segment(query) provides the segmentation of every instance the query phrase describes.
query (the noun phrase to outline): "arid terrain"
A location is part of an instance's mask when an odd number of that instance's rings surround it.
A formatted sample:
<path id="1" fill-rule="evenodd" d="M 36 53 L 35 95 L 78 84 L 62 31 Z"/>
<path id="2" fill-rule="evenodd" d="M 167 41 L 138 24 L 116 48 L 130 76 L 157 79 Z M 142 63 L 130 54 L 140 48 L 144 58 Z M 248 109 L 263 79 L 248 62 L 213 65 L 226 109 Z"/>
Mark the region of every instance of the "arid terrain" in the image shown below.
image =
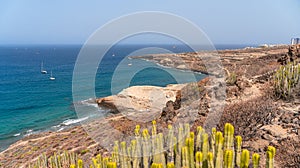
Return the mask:
<path id="1" fill-rule="evenodd" d="M 300 90 L 294 90 L 293 96 L 286 100 L 280 99 L 274 95 L 272 83 L 273 73 L 284 61 L 289 50 L 288 45 L 262 48 L 253 48 L 234 50 L 224 50 L 216 52 L 220 59 L 212 58 L 212 64 L 204 63 L 202 58 L 208 56 L 209 52 L 184 53 L 180 54 L 160 54 L 134 57 L 138 59 L 144 59 L 166 66 L 210 74 L 207 78 L 195 83 L 180 85 L 170 85 L 165 88 L 155 87 L 134 87 L 126 89 L 117 95 L 97 99 L 98 106 L 111 109 L 111 115 L 103 119 L 87 123 L 83 126 L 77 126 L 63 132 L 50 132 L 32 135 L 21 140 L 12 145 L 0 154 L 0 167 L 25 167 L 43 153 L 49 156 L 58 151 L 68 150 L 76 152 L 84 160 L 99 153 L 108 154 L 103 145 L 110 146 L 114 143 L 114 139 L 124 140 L 128 135 L 132 135 L 136 124 L 140 124 L 144 128 L 150 127 L 152 120 L 156 120 L 158 125 L 158 131 L 163 131 L 169 123 L 175 125 L 182 122 L 191 122 L 193 130 L 198 125 L 202 125 L 209 129 L 211 123 L 215 122 L 218 130 L 223 130 L 224 124 L 228 122 L 233 124 L 235 128 L 235 134 L 243 137 L 243 147 L 253 152 L 260 153 L 264 161 L 264 154 L 268 145 L 276 147 L 275 167 L 300 167 Z M 216 62 L 225 74 L 213 73 L 207 69 L 207 65 L 214 65 Z"/>

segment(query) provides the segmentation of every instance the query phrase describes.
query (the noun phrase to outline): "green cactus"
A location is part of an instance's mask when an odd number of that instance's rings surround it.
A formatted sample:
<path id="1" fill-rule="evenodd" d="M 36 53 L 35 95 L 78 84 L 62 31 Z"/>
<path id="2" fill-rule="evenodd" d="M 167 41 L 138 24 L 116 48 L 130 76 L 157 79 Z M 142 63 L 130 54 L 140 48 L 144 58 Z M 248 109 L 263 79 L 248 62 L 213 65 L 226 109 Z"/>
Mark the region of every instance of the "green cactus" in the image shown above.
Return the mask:
<path id="1" fill-rule="evenodd" d="M 249 151 L 245 150 L 242 150 L 242 139 L 240 136 L 236 136 L 234 142 L 234 127 L 230 124 L 226 124 L 224 131 L 227 138 L 223 137 L 223 133 L 215 130 L 217 129 L 212 129 L 210 138 L 202 127 L 197 128 L 197 137 L 191 132 L 184 136 L 185 132 L 189 130 L 188 124 L 184 124 L 185 128 L 179 125 L 178 132 L 178 139 L 184 138 L 184 141 L 177 141 L 177 137 L 174 135 L 176 131 L 174 131 L 172 126 L 168 126 L 169 130 L 165 140 L 162 133 L 157 134 L 154 130 L 153 132 L 156 136 L 151 139 L 147 128 L 140 132 L 140 126 L 136 126 L 134 132 L 136 136 L 127 147 L 126 142 L 116 142 L 110 157 L 103 158 L 100 154 L 93 158 L 92 157 L 90 163 L 90 168 L 114 168 L 118 167 L 123 168 L 136 168 L 143 167 L 166 168 L 179 168 L 183 167 L 188 168 L 234 168 L 232 167 L 248 168 L 250 163 Z M 54 153 L 52 156 L 48 157 L 44 154 L 36 160 L 34 164 L 27 165 L 29 167 L 42 167 L 61 168 L 65 167 L 80 168 L 85 166 L 80 158 L 74 152 L 70 153 L 65 151 L 62 153 Z M 276 151 L 275 147 L 269 146 L 267 151 L 266 168 L 274 168 L 274 158 Z M 254 153 L 252 156 L 252 164 L 254 168 L 259 168 L 260 155 Z M 164 153 L 164 148 L 168 150 Z M 153 126 L 157 126 L 155 122 Z"/>
<path id="2" fill-rule="evenodd" d="M 182 148 L 182 167 L 187 167 L 188 168 L 189 166 L 189 159 L 188 148 L 189 147 L 185 146 L 183 147 Z"/>
<path id="3" fill-rule="evenodd" d="M 208 138 L 208 134 L 206 133 L 204 133 L 203 136 L 203 141 L 202 139 L 203 143 L 202 146 L 203 160 L 203 165 L 206 167 L 208 164 L 208 157 L 207 159 L 209 150 Z"/>
<path id="4" fill-rule="evenodd" d="M 183 160 L 181 159 L 182 157 L 182 149 L 184 145 L 183 146 L 184 138 L 184 130 L 182 124 L 179 124 L 178 135 L 177 149 L 179 154 L 177 159 L 179 160 Z M 181 165 L 181 162 L 176 162 L 176 168 L 180 168 L 184 165 Z"/>
<path id="5" fill-rule="evenodd" d="M 144 129 L 142 135 L 143 133 L 143 144 L 142 142 L 143 156 L 142 154 L 143 158 L 143 166 L 145 167 L 149 167 L 149 165 L 150 157 L 149 159 L 150 153 L 150 136 L 147 129 Z"/>
<path id="6" fill-rule="evenodd" d="M 152 163 L 151 168 L 163 168 L 162 164 L 160 163 Z"/>
<path id="7" fill-rule="evenodd" d="M 207 167 L 210 168 L 214 168 L 215 167 L 213 161 L 214 163 L 213 153 L 209 152 L 208 151 L 207 158 Z"/>
<path id="8" fill-rule="evenodd" d="M 276 151 L 276 149 L 272 146 L 268 146 L 268 148 L 266 154 L 267 154 L 266 165 L 267 168 L 274 168 L 274 159 Z"/>
<path id="9" fill-rule="evenodd" d="M 224 168 L 232 168 L 233 166 L 233 151 L 231 150 L 227 150 L 225 151 L 224 162 Z"/>
<path id="10" fill-rule="evenodd" d="M 243 168 L 248 168 L 249 164 L 250 155 L 248 150 L 243 150 L 242 152 L 241 159 L 241 163 L 240 167 Z"/>
<path id="11" fill-rule="evenodd" d="M 122 168 L 126 168 L 127 166 L 127 161 L 126 157 L 127 153 L 126 148 L 126 142 L 124 141 L 120 143 L 121 148 L 120 151 L 120 159 L 121 163 L 120 164 Z"/>
<path id="12" fill-rule="evenodd" d="M 170 163 L 174 163 L 174 142 L 173 127 L 170 125 L 168 125 L 168 129 L 167 144 L 168 149 L 167 154 L 167 162 Z"/>
<path id="13" fill-rule="evenodd" d="M 196 160 L 196 165 L 195 163 L 196 168 L 202 168 L 203 164 L 203 156 L 202 152 L 198 152 L 200 151 L 196 152 L 195 156 Z"/>
<path id="14" fill-rule="evenodd" d="M 241 136 L 237 136 L 235 137 L 236 141 L 235 140 L 236 144 L 236 154 L 235 158 L 236 156 L 235 161 L 235 162 L 238 167 L 240 167 L 241 159 L 242 145 L 242 138 Z"/>
<path id="15" fill-rule="evenodd" d="M 83 162 L 80 158 L 78 161 L 78 168 L 83 168 Z"/>
<path id="16" fill-rule="evenodd" d="M 174 163 L 168 163 L 167 166 L 167 168 L 175 168 L 175 167 Z"/>
<path id="17" fill-rule="evenodd" d="M 117 168 L 117 166 L 116 162 L 108 162 L 107 164 L 107 168 Z"/>
<path id="18" fill-rule="evenodd" d="M 233 148 L 234 127 L 229 123 L 226 123 L 224 129 L 224 149 L 227 150 L 232 150 Z"/>
<path id="19" fill-rule="evenodd" d="M 194 163 L 194 134 L 192 131 L 190 134 L 190 138 L 188 138 L 188 145 L 189 159 L 190 167 L 193 168 L 194 168 L 195 164 Z"/>
<path id="20" fill-rule="evenodd" d="M 202 135 L 204 131 L 202 127 L 200 126 L 198 126 L 197 129 L 196 144 L 196 151 L 201 151 L 202 147 Z"/>
<path id="21" fill-rule="evenodd" d="M 216 128 L 212 128 L 211 137 L 211 145 L 210 143 L 211 147 L 210 147 L 212 154 L 213 152 L 214 157 L 215 155 L 216 148 L 214 147 L 216 147 L 215 142 L 216 144 L 215 140 L 216 142 L 216 132 L 217 132 Z"/>
<path id="22" fill-rule="evenodd" d="M 174 148 L 175 162 L 175 167 L 177 168 L 181 168 L 181 153 L 179 153 L 178 147 L 178 143 L 176 143 L 174 144 Z M 174 142 L 177 142 L 177 138 L 175 136 L 174 138 Z"/>
<path id="23" fill-rule="evenodd" d="M 253 168 L 259 168 L 260 155 L 256 153 L 255 152 L 252 156 L 252 158 Z"/>
<path id="24" fill-rule="evenodd" d="M 299 84 L 300 77 L 300 73 L 299 68 L 300 70 L 300 65 L 294 62 L 295 63 L 290 63 L 286 65 L 282 66 L 278 69 L 274 75 L 273 80 L 274 78 L 273 83 L 275 91 L 275 95 L 276 95 L 281 98 L 288 99 L 286 98 L 290 98 L 292 91 L 293 88 Z"/>
<path id="25" fill-rule="evenodd" d="M 216 151 L 215 158 L 216 156 L 215 160 L 215 164 L 217 168 L 222 166 L 223 160 L 223 148 L 224 140 L 222 132 L 217 132 L 216 135 Z"/>

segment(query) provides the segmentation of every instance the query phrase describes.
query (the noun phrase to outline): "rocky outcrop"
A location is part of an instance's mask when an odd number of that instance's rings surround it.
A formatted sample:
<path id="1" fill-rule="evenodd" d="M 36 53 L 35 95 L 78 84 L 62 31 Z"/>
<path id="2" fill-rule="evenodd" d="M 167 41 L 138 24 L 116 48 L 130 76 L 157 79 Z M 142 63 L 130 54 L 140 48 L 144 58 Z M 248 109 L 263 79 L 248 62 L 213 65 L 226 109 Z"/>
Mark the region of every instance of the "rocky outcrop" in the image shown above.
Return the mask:
<path id="1" fill-rule="evenodd" d="M 169 102 L 170 105 L 172 101 L 172 107 L 168 108 L 179 109 L 180 107 L 180 98 L 179 93 L 181 89 L 186 85 L 184 84 L 178 84 L 174 85 L 169 85 L 165 87 L 149 86 L 133 86 L 125 89 L 119 93 L 119 94 L 107 97 L 97 99 L 96 102 L 98 103 L 99 107 L 111 110 L 114 113 L 135 113 L 137 116 L 141 113 L 141 117 L 145 117 L 145 113 L 150 114 L 160 114 L 166 103 Z"/>

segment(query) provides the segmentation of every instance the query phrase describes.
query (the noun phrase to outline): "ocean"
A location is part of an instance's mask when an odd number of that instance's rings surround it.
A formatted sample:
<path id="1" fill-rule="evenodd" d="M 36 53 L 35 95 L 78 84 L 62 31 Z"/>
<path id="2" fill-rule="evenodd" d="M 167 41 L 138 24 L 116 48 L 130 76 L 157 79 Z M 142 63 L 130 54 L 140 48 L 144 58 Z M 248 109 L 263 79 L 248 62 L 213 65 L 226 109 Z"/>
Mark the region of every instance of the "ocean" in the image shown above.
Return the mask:
<path id="1" fill-rule="evenodd" d="M 77 124 L 82 121 L 97 117 L 102 117 L 108 115 L 108 111 L 98 108 L 96 104 L 92 103 L 93 100 L 86 99 L 74 102 L 72 96 L 72 78 L 74 66 L 79 52 L 82 46 L 80 45 L 7 45 L 5 46 L 0 46 L 0 151 L 5 150 L 9 145 L 26 136 L 45 131 L 60 131 Z M 147 47 L 160 47 L 175 53 L 188 52 L 192 51 L 188 46 L 182 45 L 124 45 L 119 44 L 112 47 L 106 54 L 99 66 L 95 79 L 95 89 L 96 97 L 105 97 L 120 91 L 128 86 L 141 85 L 146 85 L 165 86 L 168 84 L 174 84 L 179 82 L 174 78 L 174 74 L 183 78 L 179 81 L 182 83 L 196 81 L 187 77 L 191 72 L 182 71 L 159 66 L 153 63 L 142 60 L 134 59 L 130 59 L 126 56 L 135 51 Z M 86 108 L 86 114 L 78 118 L 74 109 L 74 103 L 78 103 L 84 108 Z M 243 48 L 249 45 L 218 45 L 216 49 L 224 49 Z M 119 75 L 117 88 L 112 89 L 111 83 L 113 79 L 113 74 L 117 68 Z M 122 78 L 126 79 L 126 75 L 131 71 L 138 71 L 131 80 L 129 84 L 122 82 Z M 206 75 L 198 74 L 194 74 L 196 80 L 202 79 Z M 43 61 L 43 69 L 47 70 L 49 74 L 41 74 L 41 64 Z M 52 81 L 49 79 L 51 70 L 53 75 L 56 79 Z M 142 70 L 143 67 L 151 67 Z"/>

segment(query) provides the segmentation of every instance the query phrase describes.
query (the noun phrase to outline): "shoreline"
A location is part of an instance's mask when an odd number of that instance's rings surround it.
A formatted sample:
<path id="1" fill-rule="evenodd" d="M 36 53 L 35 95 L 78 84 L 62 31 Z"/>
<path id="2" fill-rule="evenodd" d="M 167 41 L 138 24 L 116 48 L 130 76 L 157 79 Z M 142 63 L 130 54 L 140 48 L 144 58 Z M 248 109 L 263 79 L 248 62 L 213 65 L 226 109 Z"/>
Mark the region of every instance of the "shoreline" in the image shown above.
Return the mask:
<path id="1" fill-rule="evenodd" d="M 80 122 L 76 122 L 76 123 L 68 125 L 65 125 L 68 127 L 61 129 L 63 130 L 57 129 L 59 130 L 51 130 L 53 126 L 54 127 L 58 126 L 54 124 L 51 128 L 51 129 L 41 130 L 37 130 L 33 131 L 32 129 L 27 130 L 24 135 L 23 132 L 16 133 L 18 134 L 18 136 L 15 136 L 17 134 L 14 134 L 14 138 L 15 137 L 22 136 L 19 140 L 13 143 L 0 152 L 0 153 L 5 151 L 6 150 L 12 145 L 23 139 L 26 139 L 32 135 L 37 135 L 50 132 L 63 132 L 79 125 L 80 125 Z M 161 67 L 169 69 L 175 69 L 183 72 L 198 73 L 196 74 L 208 75 L 208 73 L 203 73 L 196 71 L 195 71 L 188 69 L 179 69 L 175 67 L 159 63 L 149 59 L 149 57 L 154 56 L 166 56 L 173 55 L 172 53 L 167 53 L 165 54 L 154 54 L 142 56 L 131 56 L 127 59 L 138 59 L 149 62 L 153 63 Z M 288 45 L 284 45 L 280 44 L 278 45 L 270 45 L 271 47 L 264 48 L 256 47 L 246 47 L 239 49 L 240 48 L 234 49 L 229 49 L 217 50 L 217 52 L 224 52 L 239 51 L 256 50 L 260 50 L 276 48 L 281 47 L 285 47 Z M 58 125 L 62 125 L 64 126 L 63 122 L 70 120 L 82 120 L 82 118 L 71 118 L 66 120 L 59 124 Z M 204 54 L 211 53 L 211 51 L 201 51 L 196 53 L 202 53 Z M 178 54 L 178 55 L 183 54 L 188 54 L 184 52 L 182 53 L 177 53 L 174 55 Z M 90 100 L 88 99 L 87 100 L 83 100 L 80 102 L 85 102 Z M 192 54 L 194 53 L 192 52 L 187 52 Z M 96 101 L 94 104 L 97 105 Z"/>
<path id="2" fill-rule="evenodd" d="M 275 69 L 280 65 L 277 61 L 281 56 L 287 52 L 287 46 L 277 46 L 271 48 L 255 50 L 244 52 L 249 49 L 237 50 L 225 50 L 219 51 L 221 55 L 221 59 L 224 66 L 230 73 L 244 74 L 238 80 L 236 84 L 227 86 L 227 93 L 225 115 L 221 122 L 237 122 L 241 128 L 246 130 L 249 127 L 242 122 L 248 123 L 242 118 L 242 114 L 232 114 L 228 112 L 235 109 L 243 110 L 244 103 L 249 104 L 253 104 L 251 108 L 253 107 L 252 111 L 255 111 L 256 102 L 260 102 L 264 99 L 268 85 L 267 80 L 258 78 L 271 70 Z M 87 148 L 91 151 L 86 155 L 82 155 L 84 158 L 90 156 L 99 151 L 105 152 L 104 150 L 97 147 L 94 151 L 95 143 L 91 142 L 87 135 L 81 127 L 82 126 L 76 126 L 60 133 L 56 132 L 52 133 L 44 133 L 32 136 L 15 143 L 5 151 L 0 153 L 0 157 L 5 154 L 10 156 L 17 148 L 22 149 L 30 148 L 27 146 L 21 146 L 27 143 L 31 148 L 30 142 L 33 142 L 33 146 L 40 143 L 45 143 L 51 147 L 50 153 L 56 150 L 68 149 L 68 143 L 73 142 L 80 143 L 75 148 L 69 148 L 73 151 L 78 152 Z M 286 147 L 286 143 L 280 146 L 276 139 L 295 138 L 293 133 L 288 133 L 289 129 L 294 129 L 294 126 L 291 128 L 281 122 L 275 123 L 268 123 L 262 126 L 258 126 L 260 123 L 255 128 L 254 138 L 251 139 L 251 133 L 244 132 L 245 138 L 250 138 L 250 140 L 246 139 L 245 143 L 248 147 L 256 151 L 271 143 L 276 143 L 279 149 L 279 153 Z M 100 121 L 109 121 L 117 128 L 126 132 L 132 131 L 136 123 L 127 121 L 126 118 L 118 113 L 109 117 L 105 117 Z M 262 101 L 268 103 L 268 108 L 271 107 L 277 109 L 280 104 L 284 104 L 284 102 L 273 102 L 267 98 L 267 101 Z M 54 141 L 47 142 L 34 139 L 34 137 L 48 137 L 46 136 L 52 137 Z M 201 125 L 202 121 L 201 117 L 205 117 L 205 109 L 204 112 L 199 112 L 200 121 L 197 120 L 195 124 Z M 82 142 L 77 136 L 87 142 L 89 142 L 85 145 L 81 145 Z M 284 161 L 279 154 L 275 160 Z M 162 55 L 156 56 L 155 59 L 165 59 Z M 76 136 L 76 139 L 71 139 L 64 136 L 66 134 L 72 137 Z M 184 113 L 186 109 L 178 109 L 180 114 Z M 202 80 L 200 82 L 204 87 L 208 84 Z M 189 58 L 192 59 L 196 56 L 191 54 Z M 62 144 L 57 144 L 57 140 L 59 142 L 65 142 Z M 281 114 L 286 111 L 283 107 Z M 40 151 L 36 150 L 36 155 L 38 155 Z M 258 106 L 258 108 L 265 108 L 262 106 Z M 11 163 L 8 158 L 6 162 Z M 160 121 L 160 125 L 165 122 Z M 148 61 L 154 61 L 148 58 Z M 290 105 L 290 109 L 294 106 Z M 269 112 L 267 108 L 265 112 Z M 232 119 L 240 119 L 236 121 Z M 15 158 L 12 154 L 11 158 Z M 249 118 L 251 119 L 252 112 Z M 53 138 L 57 136 L 60 138 Z M 20 162 L 24 161 L 22 158 Z M 62 141 L 64 138 L 67 140 Z"/>

